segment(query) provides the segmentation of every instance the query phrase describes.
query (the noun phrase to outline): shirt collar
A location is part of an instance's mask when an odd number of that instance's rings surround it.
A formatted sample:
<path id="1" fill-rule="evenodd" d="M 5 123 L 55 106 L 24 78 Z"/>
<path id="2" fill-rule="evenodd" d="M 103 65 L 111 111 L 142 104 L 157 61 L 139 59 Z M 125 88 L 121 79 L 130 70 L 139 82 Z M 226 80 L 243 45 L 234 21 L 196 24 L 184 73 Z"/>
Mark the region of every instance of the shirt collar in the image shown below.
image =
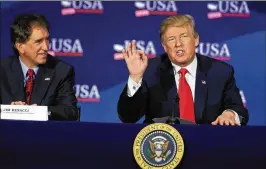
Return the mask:
<path id="1" fill-rule="evenodd" d="M 196 77 L 197 63 L 197 57 L 195 56 L 192 62 L 188 65 L 182 68 L 185 68 L 186 68 L 191 76 L 194 77 Z M 181 68 L 181 67 L 171 62 L 172 65 L 174 69 L 174 72 L 175 74 L 178 73 L 178 72 Z"/>
<path id="2" fill-rule="evenodd" d="M 26 79 L 26 75 L 29 68 L 25 65 L 21 59 L 20 55 L 19 58 L 19 60 L 21 65 L 24 77 L 24 79 Z M 36 67 L 34 68 L 33 69 L 36 76 L 39 68 L 39 67 Z"/>

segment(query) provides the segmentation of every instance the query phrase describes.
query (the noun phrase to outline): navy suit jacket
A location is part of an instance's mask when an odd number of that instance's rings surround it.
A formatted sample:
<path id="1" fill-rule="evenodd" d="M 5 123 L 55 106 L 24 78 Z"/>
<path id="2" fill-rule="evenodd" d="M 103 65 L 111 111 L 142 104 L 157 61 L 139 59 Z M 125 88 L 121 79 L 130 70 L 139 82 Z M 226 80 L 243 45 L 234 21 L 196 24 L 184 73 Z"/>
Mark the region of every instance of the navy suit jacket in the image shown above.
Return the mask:
<path id="1" fill-rule="evenodd" d="M 176 82 L 175 81 L 173 67 L 169 59 L 167 54 L 163 54 L 162 56 L 149 60 L 148 66 L 143 77 L 141 86 L 132 98 L 127 96 L 127 84 L 125 87 L 120 96 L 118 103 L 118 113 L 119 117 L 122 122 L 134 123 L 136 122 L 145 115 L 144 123 L 151 123 L 153 118 L 159 118 L 172 115 L 173 110 L 176 117 L 179 117 L 179 106 Z M 233 67 L 224 62 L 213 59 L 209 57 L 198 54 L 196 54 L 198 61 L 196 76 L 195 93 L 195 97 L 194 101 L 196 124 L 209 124 L 215 120 L 224 110 L 229 109 L 233 110 L 239 115 L 241 124 L 244 125 L 248 122 L 248 111 L 243 105 L 241 97 L 235 81 Z"/>
<path id="2" fill-rule="evenodd" d="M 68 120 L 72 121 L 78 119 L 78 115 L 77 100 L 73 89 L 74 83 L 74 76 L 75 76 L 73 67 L 50 55 L 48 55 L 46 64 L 42 65 L 39 65 L 39 69 L 36 77 L 30 104 L 36 104 L 41 105 L 48 106 L 48 109 L 51 113 L 48 120 L 61 120 L 59 121 Z M 12 56 L 1 59 L 0 74 L 0 84 L 1 88 L 0 93 L 0 104 L 9 104 L 14 101 L 25 101 L 26 97 L 24 86 L 24 80 L 22 68 L 18 56 Z"/>

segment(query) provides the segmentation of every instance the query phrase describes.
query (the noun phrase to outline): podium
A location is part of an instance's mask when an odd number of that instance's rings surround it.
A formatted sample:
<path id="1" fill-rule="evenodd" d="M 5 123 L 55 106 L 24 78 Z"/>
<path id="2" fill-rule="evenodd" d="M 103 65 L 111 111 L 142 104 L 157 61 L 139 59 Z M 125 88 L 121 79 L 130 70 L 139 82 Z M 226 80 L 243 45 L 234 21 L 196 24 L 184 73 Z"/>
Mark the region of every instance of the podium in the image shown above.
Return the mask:
<path id="1" fill-rule="evenodd" d="M 20 168 L 35 169 L 42 169 L 46 168 L 53 169 L 86 169 L 90 168 L 97 169 L 105 169 L 109 168 L 122 169 L 139 169 L 133 156 L 133 143 L 135 138 L 141 129 L 144 128 L 145 124 L 124 124 L 76 122 L 55 122 L 49 121 L 45 122 L 0 120 L 0 168 L 7 169 L 16 169 Z M 266 169 L 266 126 L 252 126 L 235 127 L 223 126 L 198 125 L 173 125 L 180 133 L 184 140 L 185 149 L 183 158 L 177 169 L 225 169 L 247 168 Z"/>

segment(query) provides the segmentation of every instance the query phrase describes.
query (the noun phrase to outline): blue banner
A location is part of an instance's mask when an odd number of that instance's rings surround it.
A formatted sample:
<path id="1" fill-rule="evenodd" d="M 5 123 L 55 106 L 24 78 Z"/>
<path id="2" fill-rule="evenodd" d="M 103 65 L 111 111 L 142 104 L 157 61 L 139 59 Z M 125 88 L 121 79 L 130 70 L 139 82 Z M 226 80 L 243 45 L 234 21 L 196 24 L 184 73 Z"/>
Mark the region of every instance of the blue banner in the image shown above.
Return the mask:
<path id="1" fill-rule="evenodd" d="M 164 52 L 160 42 L 159 31 L 159 26 L 162 20 L 168 16 L 183 13 L 191 14 L 195 19 L 200 38 L 200 43 L 196 50 L 200 53 L 231 64 L 235 69 L 235 75 L 242 99 L 250 114 L 249 125 L 266 125 L 265 100 L 265 51 L 266 23 L 265 2 L 225 1 L 194 2 L 166 1 L 142 1 L 120 2 L 85 1 L 61 1 L 56 2 L 1 2 L 1 57 L 6 57 L 13 54 L 9 30 L 15 15 L 23 13 L 41 13 L 49 20 L 51 26 L 50 35 L 51 39 L 49 53 L 74 66 L 76 70 L 76 82 L 75 89 L 81 111 L 81 121 L 100 122 L 120 122 L 117 113 L 117 102 L 120 94 L 128 79 L 128 71 L 121 54 L 122 49 L 133 39 L 137 40 L 138 49 L 144 50 L 150 59 L 156 57 Z"/>

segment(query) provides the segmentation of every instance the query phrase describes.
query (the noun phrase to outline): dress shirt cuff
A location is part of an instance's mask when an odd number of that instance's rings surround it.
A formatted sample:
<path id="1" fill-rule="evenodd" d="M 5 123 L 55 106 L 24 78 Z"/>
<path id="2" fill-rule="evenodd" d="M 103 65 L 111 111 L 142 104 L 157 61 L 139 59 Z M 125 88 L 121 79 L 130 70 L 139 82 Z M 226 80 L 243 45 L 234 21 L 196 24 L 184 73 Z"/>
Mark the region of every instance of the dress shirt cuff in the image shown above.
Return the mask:
<path id="1" fill-rule="evenodd" d="M 235 122 L 240 125 L 241 125 L 239 116 L 234 110 L 228 109 L 224 111 L 230 111 L 234 113 L 235 115 Z"/>
<path id="2" fill-rule="evenodd" d="M 142 77 L 141 80 L 140 79 L 139 83 L 137 83 L 132 79 L 131 79 L 129 75 L 127 86 L 127 93 L 128 97 L 133 97 L 133 96 L 137 91 L 140 87 L 142 83 Z"/>

